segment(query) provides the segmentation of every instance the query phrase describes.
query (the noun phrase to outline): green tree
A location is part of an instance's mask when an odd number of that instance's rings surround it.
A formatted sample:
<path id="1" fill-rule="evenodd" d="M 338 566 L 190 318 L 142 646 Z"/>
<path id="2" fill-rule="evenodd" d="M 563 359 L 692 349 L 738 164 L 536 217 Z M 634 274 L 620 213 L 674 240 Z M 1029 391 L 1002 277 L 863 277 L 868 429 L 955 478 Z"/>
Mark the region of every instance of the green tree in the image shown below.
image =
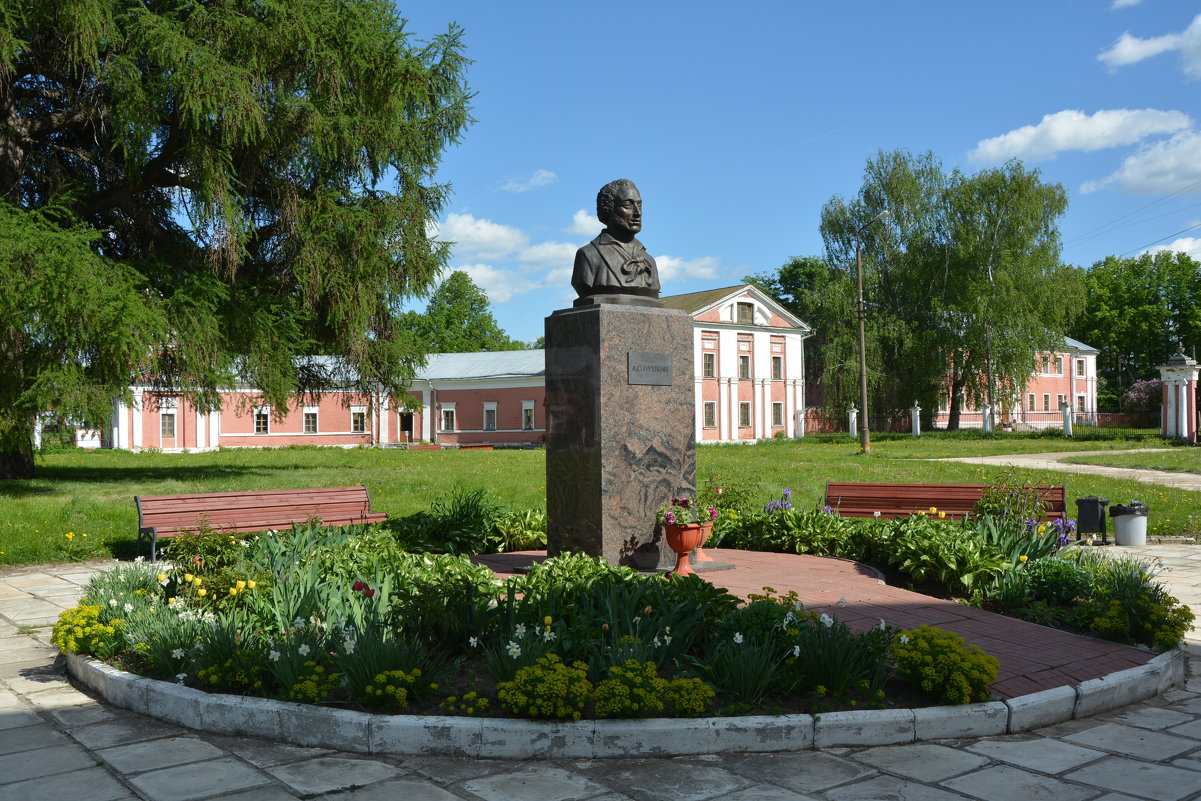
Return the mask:
<path id="1" fill-rule="evenodd" d="M 0 477 L 32 476 L 31 421 L 42 410 L 104 426 L 109 402 L 137 378 L 183 394 L 210 410 L 237 375 L 261 389 L 265 401 L 281 409 L 295 392 L 320 391 L 351 377 L 356 386 L 400 393 L 423 356 L 421 345 L 401 323 L 403 299 L 426 292 L 446 262 L 447 245 L 429 240 L 425 227 L 441 210 L 449 189 L 433 180 L 440 155 L 470 122 L 461 32 L 455 28 L 427 43 L 415 42 L 386 0 L 180 0 L 176 2 L 109 0 L 0 0 L 0 351 Z M 336 376 L 308 355 L 339 355 L 347 370 Z"/>
<path id="2" fill-rule="evenodd" d="M 491 304 L 485 292 L 473 282 L 465 271 L 453 271 L 438 287 L 431 296 L 424 314 L 410 313 L 408 319 L 412 327 L 417 331 L 425 351 L 445 353 L 513 350 L 527 349 L 526 343 L 511 339 L 498 325 L 491 312 Z"/>
<path id="3" fill-rule="evenodd" d="M 849 201 L 835 196 L 822 210 L 821 229 L 830 266 L 847 276 L 837 287 L 854 286 L 856 240 L 862 236 L 865 299 L 867 304 L 868 357 L 873 417 L 899 412 L 917 400 L 929 422 L 945 389 L 951 396 L 951 428 L 957 427 L 960 404 L 966 395 L 984 403 L 995 392 L 1012 402 L 1034 370 L 1034 352 L 1059 346 L 1079 297 L 1078 282 L 1060 265 L 1057 221 L 1066 208 L 1065 192 L 1015 161 L 971 176 L 945 170 L 932 152 L 918 155 L 896 150 L 869 159 L 858 195 Z M 826 397 L 842 408 L 858 398 L 858 375 L 856 317 L 843 298 L 837 314 L 830 317 L 833 360 L 827 358 Z M 871 222 L 882 211 L 889 211 L 886 221 Z"/>
<path id="4" fill-rule="evenodd" d="M 944 301 L 948 314 L 961 323 L 944 346 L 951 365 L 951 427 L 956 427 L 960 399 L 969 394 L 996 409 L 998 400 L 1019 405 L 1021 393 L 1035 370 L 1034 353 L 1062 349 L 1063 337 L 1084 296 L 1078 271 L 1061 266 L 1058 220 L 1067 209 L 1066 193 L 1059 184 L 1043 184 L 1037 170 L 1028 170 L 1017 160 L 970 176 L 955 173 L 950 182 L 948 237 L 952 253 L 952 269 Z"/>
<path id="5" fill-rule="evenodd" d="M 1098 368 L 1100 382 L 1099 403 L 1108 408 L 1118 408 L 1122 392 L 1136 381 L 1158 378 L 1157 368 L 1182 348 L 1191 355 L 1201 342 L 1201 265 L 1186 254 L 1164 251 L 1130 258 L 1112 256 L 1094 264 L 1085 275 L 1086 298 L 1082 304 L 1082 312 L 1071 329 L 1071 336 L 1099 349 Z"/>

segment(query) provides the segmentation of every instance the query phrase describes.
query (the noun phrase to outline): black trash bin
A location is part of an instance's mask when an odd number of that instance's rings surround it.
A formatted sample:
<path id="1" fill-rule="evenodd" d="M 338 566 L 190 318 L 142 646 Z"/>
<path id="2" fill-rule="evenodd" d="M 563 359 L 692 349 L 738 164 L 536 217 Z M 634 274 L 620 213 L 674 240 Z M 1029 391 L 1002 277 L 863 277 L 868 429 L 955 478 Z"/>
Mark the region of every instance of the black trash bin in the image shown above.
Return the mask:
<path id="1" fill-rule="evenodd" d="M 1076 499 L 1078 509 L 1077 524 L 1077 542 L 1085 533 L 1100 533 L 1103 544 L 1108 544 L 1106 529 L 1106 506 L 1110 503 L 1108 499 L 1095 496 L 1087 496 Z"/>

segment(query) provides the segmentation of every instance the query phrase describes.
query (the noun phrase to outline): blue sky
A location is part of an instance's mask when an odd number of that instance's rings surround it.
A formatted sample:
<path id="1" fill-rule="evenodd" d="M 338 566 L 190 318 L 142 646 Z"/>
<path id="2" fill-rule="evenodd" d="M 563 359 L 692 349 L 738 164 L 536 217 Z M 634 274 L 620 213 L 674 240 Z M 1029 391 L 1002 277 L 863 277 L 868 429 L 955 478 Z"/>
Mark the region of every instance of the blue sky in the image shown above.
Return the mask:
<path id="1" fill-rule="evenodd" d="M 735 284 L 747 273 L 775 270 L 794 255 L 824 255 L 818 227 L 821 207 L 833 196 L 855 194 L 867 159 L 880 150 L 934 151 L 946 167 L 973 172 L 1016 156 L 1068 190 L 1069 210 L 1061 222 L 1064 262 L 1084 266 L 1106 257 L 1166 246 L 1201 254 L 1201 4 L 1171 0 L 1011 0 L 1007 2 L 650 2 L 613 6 L 572 2 L 461 0 L 402 2 L 397 4 L 413 36 L 429 39 L 453 20 L 464 28 L 476 122 L 446 155 L 438 177 L 455 187 L 438 235 L 456 242 L 452 267 L 466 270 L 489 294 L 498 323 L 515 339 L 533 340 L 551 311 L 571 305 L 570 273 L 574 251 L 601 230 L 594 216 L 595 191 L 609 180 L 627 176 L 639 186 L 644 200 L 643 242 L 658 262 L 665 296 Z"/>

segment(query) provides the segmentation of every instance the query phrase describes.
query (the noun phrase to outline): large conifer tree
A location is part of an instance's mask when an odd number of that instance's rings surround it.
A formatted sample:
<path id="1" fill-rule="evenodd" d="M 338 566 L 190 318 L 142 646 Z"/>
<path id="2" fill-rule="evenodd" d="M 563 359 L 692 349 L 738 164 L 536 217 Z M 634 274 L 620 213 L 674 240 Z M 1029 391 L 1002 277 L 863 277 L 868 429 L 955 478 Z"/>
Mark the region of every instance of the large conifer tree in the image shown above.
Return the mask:
<path id="1" fill-rule="evenodd" d="M 110 404 L 139 376 L 188 395 L 208 409 L 238 374 L 262 390 L 265 402 L 282 408 L 291 394 L 344 382 L 304 356 L 336 354 L 359 385 L 399 392 L 422 356 L 420 344 L 401 324 L 403 299 L 426 291 L 445 263 L 447 247 L 427 238 L 427 224 L 440 211 L 449 190 L 433 181 L 440 155 L 470 122 L 461 32 L 455 28 L 427 43 L 415 42 L 386 0 L 0 0 L 0 478 L 32 475 L 31 433 L 34 416 L 43 411 L 107 426 Z"/>

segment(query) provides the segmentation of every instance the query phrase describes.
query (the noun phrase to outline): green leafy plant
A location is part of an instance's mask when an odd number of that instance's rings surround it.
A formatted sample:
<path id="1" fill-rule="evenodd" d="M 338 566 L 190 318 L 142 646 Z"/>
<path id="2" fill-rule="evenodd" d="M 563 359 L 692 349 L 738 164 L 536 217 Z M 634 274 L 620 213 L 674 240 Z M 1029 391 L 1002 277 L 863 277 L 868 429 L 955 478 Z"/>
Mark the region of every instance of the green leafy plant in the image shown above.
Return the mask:
<path id="1" fill-rule="evenodd" d="M 656 523 L 660 526 L 671 524 L 684 526 L 698 524 L 709 523 L 717 519 L 720 513 L 716 506 L 699 506 L 696 498 L 685 495 L 680 497 L 674 497 L 660 507 L 656 514 Z"/>
<path id="2" fill-rule="evenodd" d="M 547 516 L 544 510 L 530 509 L 522 511 L 509 511 L 499 516 L 494 523 L 495 540 L 498 551 L 503 552 L 545 549 L 547 542 Z"/>
<path id="3" fill-rule="evenodd" d="M 952 522 L 933 519 L 922 515 L 915 515 L 898 522 L 898 533 L 892 538 L 890 558 L 892 566 L 909 575 L 917 586 L 931 581 L 940 584 L 953 593 L 969 595 L 977 588 L 987 586 L 1008 564 L 1007 560 L 996 550 L 974 537 L 964 535 L 964 529 Z"/>
<path id="4" fill-rule="evenodd" d="M 664 710 L 667 697 L 668 681 L 659 677 L 657 665 L 652 661 L 641 662 L 631 657 L 622 664 L 609 667 L 609 677 L 597 684 L 593 692 L 596 716 L 602 718 L 638 718 L 659 716 Z"/>
<path id="5" fill-rule="evenodd" d="M 717 690 L 739 708 L 750 708 L 760 705 L 768 696 L 781 671 L 783 664 L 783 652 L 774 637 L 763 639 L 752 639 L 736 631 L 731 637 L 714 643 L 703 658 L 691 661 L 702 679 L 715 686 Z"/>
<path id="6" fill-rule="evenodd" d="M 125 623 L 117 617 L 106 622 L 101 620 L 101 606 L 86 604 L 62 611 L 52 630 L 51 641 L 62 653 L 76 653 L 94 656 L 101 659 L 108 659 L 125 647 L 126 642 L 122 632 Z"/>
<path id="7" fill-rule="evenodd" d="M 973 515 L 989 515 L 996 518 L 1007 519 L 1023 523 L 1030 519 L 1038 520 L 1046 516 L 1047 506 L 1040 491 L 1034 486 L 1015 481 L 1011 471 L 1006 471 L 993 480 L 984 490 L 972 511 Z"/>
<path id="8" fill-rule="evenodd" d="M 552 653 L 539 658 L 534 664 L 521 668 L 512 681 L 502 682 L 497 687 L 497 698 L 501 706 L 512 713 L 525 717 L 579 720 L 592 694 L 592 683 L 588 680 L 586 665 L 578 661 L 570 665 L 563 663 L 557 655 Z"/>
<path id="9" fill-rule="evenodd" d="M 999 661 L 954 633 L 924 625 L 914 629 L 901 631 L 891 645 L 891 651 L 898 673 L 906 677 L 926 691 L 951 704 L 964 704 L 989 700 L 989 685 L 997 679 Z"/>

